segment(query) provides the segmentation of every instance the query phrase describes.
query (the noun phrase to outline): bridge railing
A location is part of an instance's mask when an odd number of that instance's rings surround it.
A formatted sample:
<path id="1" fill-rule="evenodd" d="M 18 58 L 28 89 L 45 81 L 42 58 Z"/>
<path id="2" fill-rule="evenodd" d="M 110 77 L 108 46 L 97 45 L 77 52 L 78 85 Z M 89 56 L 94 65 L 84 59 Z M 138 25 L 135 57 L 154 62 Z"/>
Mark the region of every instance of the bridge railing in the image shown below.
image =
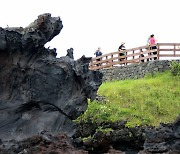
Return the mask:
<path id="1" fill-rule="evenodd" d="M 165 58 L 166 59 L 169 57 L 180 57 L 180 43 L 157 43 L 156 45 L 155 43 L 156 49 L 153 49 L 153 47 L 149 45 L 139 47 L 125 50 L 109 53 L 98 57 L 92 58 L 89 68 L 92 70 L 107 68 L 115 66 L 127 65 L 131 64 L 144 62 L 152 60 L 161 59 Z M 120 54 L 123 53 L 124 53 L 124 55 Z"/>

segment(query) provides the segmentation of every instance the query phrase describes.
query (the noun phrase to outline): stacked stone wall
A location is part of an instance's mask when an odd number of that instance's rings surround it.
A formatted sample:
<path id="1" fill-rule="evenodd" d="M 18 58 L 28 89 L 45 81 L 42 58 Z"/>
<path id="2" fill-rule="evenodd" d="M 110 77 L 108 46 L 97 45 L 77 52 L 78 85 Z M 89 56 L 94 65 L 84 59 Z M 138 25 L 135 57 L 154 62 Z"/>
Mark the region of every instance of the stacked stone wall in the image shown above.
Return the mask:
<path id="1" fill-rule="evenodd" d="M 172 60 L 157 60 L 155 61 L 151 61 L 137 64 L 133 64 L 129 65 L 115 67 L 107 69 L 102 69 L 101 71 L 103 74 L 103 81 L 121 80 L 130 79 L 135 79 L 142 78 L 146 75 L 149 74 L 153 74 L 157 72 L 163 72 L 167 70 L 170 70 L 170 68 Z M 179 63 L 180 63 L 180 60 L 175 60 Z"/>

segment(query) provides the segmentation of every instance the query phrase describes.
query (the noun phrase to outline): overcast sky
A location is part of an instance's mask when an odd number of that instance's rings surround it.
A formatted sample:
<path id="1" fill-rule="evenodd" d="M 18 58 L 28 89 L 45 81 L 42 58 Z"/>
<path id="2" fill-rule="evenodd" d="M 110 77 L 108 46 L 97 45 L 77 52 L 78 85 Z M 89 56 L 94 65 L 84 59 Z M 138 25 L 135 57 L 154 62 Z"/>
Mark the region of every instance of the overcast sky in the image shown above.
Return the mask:
<path id="1" fill-rule="evenodd" d="M 57 48 L 58 57 L 66 55 L 66 50 L 71 47 L 74 48 L 74 55 L 75 59 L 79 58 L 83 55 L 93 57 L 96 49 L 100 46 L 103 53 L 116 52 L 121 42 L 125 42 L 126 49 L 146 45 L 147 39 L 149 35 L 154 34 L 159 43 L 180 43 L 180 0 L 49 0 L 10 0 L 8 1 L 1 1 L 0 18 L 0 27 L 6 27 L 7 25 L 10 27 L 25 27 L 35 20 L 41 14 L 50 12 L 53 17 L 60 16 L 64 27 L 59 35 L 46 45 L 52 48 Z"/>

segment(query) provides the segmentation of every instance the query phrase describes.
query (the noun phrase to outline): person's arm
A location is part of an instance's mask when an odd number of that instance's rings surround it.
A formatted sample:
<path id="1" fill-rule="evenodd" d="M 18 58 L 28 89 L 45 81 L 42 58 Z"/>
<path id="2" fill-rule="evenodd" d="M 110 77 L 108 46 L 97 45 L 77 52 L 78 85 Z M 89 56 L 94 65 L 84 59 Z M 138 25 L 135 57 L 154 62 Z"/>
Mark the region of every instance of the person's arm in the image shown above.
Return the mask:
<path id="1" fill-rule="evenodd" d="M 118 50 L 121 50 L 121 46 L 119 46 Z"/>

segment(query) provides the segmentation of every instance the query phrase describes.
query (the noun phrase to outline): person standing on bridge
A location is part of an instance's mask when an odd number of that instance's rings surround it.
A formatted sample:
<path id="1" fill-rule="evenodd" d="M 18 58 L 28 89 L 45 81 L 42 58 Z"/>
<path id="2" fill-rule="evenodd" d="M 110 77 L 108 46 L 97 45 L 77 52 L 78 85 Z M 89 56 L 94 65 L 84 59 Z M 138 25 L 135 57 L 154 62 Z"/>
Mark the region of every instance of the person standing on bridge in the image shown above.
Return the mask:
<path id="1" fill-rule="evenodd" d="M 125 52 L 121 52 L 125 50 L 126 50 L 125 47 L 124 43 L 125 44 L 124 42 L 121 42 L 121 44 L 118 49 L 118 51 L 122 51 L 120 52 L 120 56 L 125 56 Z M 126 58 L 120 58 L 120 61 L 124 60 Z"/>
<path id="2" fill-rule="evenodd" d="M 97 58 L 98 57 L 102 55 L 101 48 L 99 46 L 98 48 L 94 54 L 94 56 L 95 54 Z M 95 60 L 99 61 L 102 59 L 99 58 Z M 101 66 L 100 62 L 99 64 L 98 62 L 97 66 Z"/>
<path id="3" fill-rule="evenodd" d="M 152 53 L 155 55 L 157 55 L 157 48 L 155 44 L 156 44 L 156 41 L 154 37 L 154 35 L 153 33 L 150 37 L 149 41 L 151 48 L 150 46 L 150 50 L 156 50 Z M 156 58 L 158 57 L 154 57 L 154 60 L 158 59 Z"/>
<path id="4" fill-rule="evenodd" d="M 121 44 L 118 49 L 118 51 L 123 50 L 125 50 L 125 45 L 124 44 L 126 43 L 122 42 L 121 43 Z"/>

